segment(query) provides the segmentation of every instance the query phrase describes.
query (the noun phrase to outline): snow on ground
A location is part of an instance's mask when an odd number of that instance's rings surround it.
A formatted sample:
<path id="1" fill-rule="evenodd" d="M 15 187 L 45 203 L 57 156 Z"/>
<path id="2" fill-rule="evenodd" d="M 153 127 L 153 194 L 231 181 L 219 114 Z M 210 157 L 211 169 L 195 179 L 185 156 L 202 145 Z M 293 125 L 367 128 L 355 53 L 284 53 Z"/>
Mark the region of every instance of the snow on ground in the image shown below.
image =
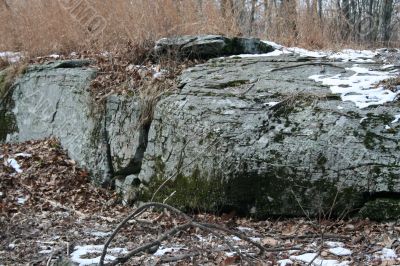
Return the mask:
<path id="1" fill-rule="evenodd" d="M 255 230 L 252 228 L 240 226 L 238 226 L 237 229 L 242 232 L 247 232 L 245 231 L 251 232 Z"/>
<path id="2" fill-rule="evenodd" d="M 28 153 L 19 153 L 15 154 L 15 156 L 16 158 L 21 157 L 27 158 L 32 157 L 32 155 Z"/>
<path id="3" fill-rule="evenodd" d="M 389 259 L 393 259 L 397 258 L 396 252 L 392 249 L 387 248 L 383 248 L 381 251 L 377 252 L 377 256 L 378 255 L 380 259 L 385 260 Z"/>
<path id="4" fill-rule="evenodd" d="M 344 245 L 344 243 L 340 242 L 330 241 L 326 241 L 325 244 L 330 247 L 332 248 L 339 247 L 343 247 Z"/>
<path id="5" fill-rule="evenodd" d="M 161 257 L 166 254 L 169 253 L 173 253 L 185 249 L 187 249 L 182 246 L 180 246 L 168 247 L 160 246 L 159 248 L 153 255 L 157 257 Z"/>
<path id="6" fill-rule="evenodd" d="M 376 62 L 372 59 L 379 54 L 378 53 L 377 51 L 365 50 L 361 50 L 345 49 L 340 52 L 334 53 L 328 56 L 329 59 L 335 59 L 341 61 L 347 62 L 352 61 L 350 62 L 364 63 L 371 62 L 369 63 Z"/>
<path id="7" fill-rule="evenodd" d="M 21 53 L 17 52 L 13 52 L 7 51 L 5 52 L 0 52 L 0 58 L 4 59 L 10 62 L 11 63 L 19 62 L 22 57 Z"/>
<path id="8" fill-rule="evenodd" d="M 302 48 L 294 47 L 285 47 L 274 42 L 264 41 L 268 44 L 277 49 L 271 53 L 255 55 L 238 55 L 241 57 L 252 57 L 275 56 L 286 54 L 297 54 L 303 57 L 312 57 L 316 59 L 323 59 L 329 62 L 354 62 L 352 66 L 345 69 L 345 73 L 333 75 L 325 74 L 309 76 L 309 78 L 317 82 L 319 82 L 330 87 L 332 93 L 340 95 L 343 101 L 353 101 L 358 108 L 365 108 L 371 106 L 381 105 L 395 100 L 400 93 L 400 89 L 393 91 L 386 89 L 382 86 L 376 87 L 375 85 L 384 80 L 398 76 L 400 72 L 394 68 L 394 65 L 388 63 L 381 66 L 379 70 L 372 70 L 359 64 L 376 63 L 375 59 L 384 52 L 382 49 L 372 50 L 361 50 L 345 49 L 339 52 L 327 51 L 310 51 Z M 347 72 L 354 73 L 349 76 Z M 400 119 L 396 117 L 395 123 Z M 343 107 L 338 108 L 343 110 Z"/>
<path id="9" fill-rule="evenodd" d="M 102 252 L 104 246 L 102 245 L 86 245 L 84 246 L 76 246 L 73 253 L 71 253 L 71 261 L 78 264 L 80 266 L 98 264 L 100 261 L 100 256 Z M 107 251 L 108 254 L 114 254 L 112 255 L 106 255 L 105 258 L 105 262 L 110 262 L 116 259 L 115 255 L 119 255 L 128 253 L 128 251 L 124 248 L 109 248 Z"/>
<path id="10" fill-rule="evenodd" d="M 329 251 L 331 253 L 338 256 L 348 256 L 352 254 L 352 251 L 346 248 L 340 247 L 336 247 L 334 248 L 330 248 Z"/>
<path id="11" fill-rule="evenodd" d="M 382 86 L 375 88 L 374 85 L 383 80 L 391 78 L 396 76 L 396 73 L 392 72 L 373 71 L 366 68 L 355 65 L 353 67 L 345 69 L 348 71 L 354 72 L 354 74 L 348 77 L 342 74 L 330 75 L 311 75 L 309 78 L 317 82 L 319 82 L 330 87 L 333 94 L 340 94 L 343 101 L 349 101 L 354 102 L 357 107 L 364 108 L 371 106 L 378 105 L 393 101 L 400 93 L 400 91 L 393 92 L 390 90 L 383 88 Z"/>
<path id="12" fill-rule="evenodd" d="M 395 119 L 391 122 L 392 124 L 396 123 L 400 121 L 400 114 L 396 115 L 395 114 Z"/>
<path id="13" fill-rule="evenodd" d="M 8 158 L 5 162 L 5 166 L 7 166 L 12 167 L 15 171 L 15 172 L 19 173 L 19 174 L 23 172 L 20 165 L 16 159 L 15 158 L 27 158 L 31 157 L 33 155 L 26 153 L 18 153 L 13 156 L 16 157 L 14 158 L 12 157 Z M 5 155 L 0 155 L 0 158 L 1 160 L 4 156 Z"/>
<path id="14" fill-rule="evenodd" d="M 28 197 L 18 197 L 17 200 L 18 204 L 22 204 L 21 205 L 25 204 L 25 203 L 28 199 Z"/>
<path id="15" fill-rule="evenodd" d="M 304 57 L 312 57 L 316 59 L 323 59 L 327 61 L 342 62 L 354 62 L 353 66 L 345 69 L 346 72 L 354 73 L 348 77 L 347 73 L 332 75 L 327 74 L 315 75 L 308 77 L 315 81 L 323 84 L 329 86 L 333 93 L 340 94 L 343 101 L 353 101 L 358 108 L 365 108 L 371 106 L 379 105 L 391 102 L 400 94 L 400 90 L 394 91 L 386 89 L 381 86 L 375 88 L 374 86 L 379 82 L 389 78 L 395 77 L 399 75 L 399 71 L 393 70 L 394 64 L 386 64 L 381 66 L 380 70 L 371 70 L 366 67 L 360 66 L 361 63 L 375 63 L 375 59 L 382 51 L 382 49 L 373 50 L 361 50 L 345 49 L 339 52 L 327 51 L 310 51 L 302 48 L 294 47 L 285 47 L 276 43 L 268 41 L 263 41 L 276 49 L 275 51 L 264 54 L 243 54 L 238 56 L 242 58 L 251 57 L 279 56 L 285 54 L 297 54 Z"/>
<path id="16" fill-rule="evenodd" d="M 9 166 L 11 167 L 18 173 L 22 173 L 21 167 L 18 163 L 14 158 L 11 158 L 7 159 L 6 163 L 7 165 L 5 166 Z"/>
<path id="17" fill-rule="evenodd" d="M 278 261 L 279 265 L 280 266 L 292 265 L 293 263 L 294 262 L 289 259 L 283 259 L 285 260 L 280 260 Z"/>
<path id="18" fill-rule="evenodd" d="M 301 255 L 295 256 L 291 256 L 290 259 L 292 260 L 304 262 L 309 264 L 309 263 L 313 262 L 312 263 L 311 265 L 320 266 L 342 266 L 349 265 L 349 263 L 345 261 L 341 262 L 337 261 L 338 260 L 326 259 L 321 259 L 318 255 L 317 253 L 306 253 Z"/>
<path id="19" fill-rule="evenodd" d="M 89 234 L 96 237 L 103 238 L 111 235 L 113 233 L 111 232 L 107 232 L 97 231 L 88 232 L 91 233 Z"/>
<path id="20" fill-rule="evenodd" d="M 268 102 L 263 104 L 266 106 L 273 107 L 274 106 L 280 103 L 281 102 Z"/>

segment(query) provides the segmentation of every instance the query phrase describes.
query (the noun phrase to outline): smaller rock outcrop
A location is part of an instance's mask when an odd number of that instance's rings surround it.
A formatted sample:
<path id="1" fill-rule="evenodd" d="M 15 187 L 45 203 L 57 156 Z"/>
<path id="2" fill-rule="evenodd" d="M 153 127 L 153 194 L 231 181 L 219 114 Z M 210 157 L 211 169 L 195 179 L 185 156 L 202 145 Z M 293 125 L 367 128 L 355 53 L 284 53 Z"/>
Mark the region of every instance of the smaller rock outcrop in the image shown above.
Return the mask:
<path id="1" fill-rule="evenodd" d="M 154 50 L 155 56 L 160 57 L 166 55 L 173 55 L 179 58 L 186 58 L 207 59 L 222 56 L 244 54 L 257 54 L 266 53 L 274 51 L 273 47 L 263 42 L 256 38 L 244 38 L 238 37 L 230 38 L 220 35 L 201 35 L 197 36 L 183 36 L 159 39 L 156 43 Z"/>

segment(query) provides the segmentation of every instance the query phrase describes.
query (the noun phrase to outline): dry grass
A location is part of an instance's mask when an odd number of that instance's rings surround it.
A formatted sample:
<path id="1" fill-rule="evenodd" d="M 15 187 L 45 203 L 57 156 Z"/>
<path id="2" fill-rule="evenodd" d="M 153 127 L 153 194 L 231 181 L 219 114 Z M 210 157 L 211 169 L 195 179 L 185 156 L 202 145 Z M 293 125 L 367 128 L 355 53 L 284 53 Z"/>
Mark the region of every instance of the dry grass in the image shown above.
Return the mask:
<path id="1" fill-rule="evenodd" d="M 296 45 L 308 48 L 340 48 L 344 46 L 363 46 L 367 45 L 356 41 L 349 35 L 343 34 L 346 24 L 334 7 L 327 6 L 323 21 L 318 16 L 316 10 L 299 5 L 300 1 L 291 1 L 282 7 L 270 6 L 266 13 L 262 4 L 258 5 L 255 12 L 257 16 L 254 25 L 250 26 L 249 13 L 247 9 L 242 12 L 225 11 L 224 16 L 217 1 L 211 1 L 186 0 L 182 1 L 170 0 L 115 0 L 111 1 L 91 0 L 37 0 L 33 1 L 17 0 L 0 0 L 0 35 L 2 39 L 0 50 L 26 51 L 33 55 L 43 55 L 53 53 L 67 53 L 72 51 L 93 50 L 111 50 L 126 46 L 127 43 L 147 48 L 150 44 L 159 38 L 169 36 L 187 34 L 205 34 L 250 35 L 279 42 L 286 45 Z M 131 56 L 141 57 L 143 53 L 139 54 Z"/>
<path id="2" fill-rule="evenodd" d="M 4 96 L 7 95 L 10 89 L 16 78 L 17 77 L 21 75 L 26 70 L 27 66 L 26 62 L 21 61 L 21 62 L 9 65 L 8 67 L 3 70 L 0 76 L 0 102 L 2 101 Z"/>
<path id="3" fill-rule="evenodd" d="M 52 1 L 42 0 L 32 1 L 14 0 L 9 2 L 8 7 L 1 7 L 2 1 L 0 1 L 0 32 L 2 39 L 0 50 L 21 50 L 28 51 L 34 54 L 48 54 L 52 52 L 68 52 L 86 49 L 111 49 L 127 43 L 144 44 L 162 37 L 182 34 L 219 33 L 230 34 L 234 32 L 230 29 L 226 29 L 224 21 L 220 18 L 218 8 L 210 1 L 205 1 L 201 11 L 196 0 L 184 0 L 177 6 L 174 0 L 158 0 L 154 1 L 142 0 L 119 0 L 107 1 L 85 0 L 81 1 L 73 0 L 56 0 Z"/>
<path id="4" fill-rule="evenodd" d="M 0 71 L 4 69 L 10 65 L 10 63 L 7 59 L 3 58 L 0 57 Z"/>

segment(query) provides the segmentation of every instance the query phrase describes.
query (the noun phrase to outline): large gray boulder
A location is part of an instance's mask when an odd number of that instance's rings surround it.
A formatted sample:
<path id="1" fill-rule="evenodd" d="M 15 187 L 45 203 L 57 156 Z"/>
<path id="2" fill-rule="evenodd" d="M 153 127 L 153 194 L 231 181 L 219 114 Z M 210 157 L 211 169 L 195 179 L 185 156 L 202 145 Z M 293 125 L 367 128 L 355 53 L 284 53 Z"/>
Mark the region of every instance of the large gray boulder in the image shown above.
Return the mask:
<path id="1" fill-rule="evenodd" d="M 106 143 L 103 138 L 102 125 L 102 111 L 95 103 L 88 89 L 91 81 L 96 76 L 96 71 L 87 67 L 89 62 L 79 60 L 57 62 L 43 65 L 34 65 L 29 67 L 22 76 L 17 79 L 7 100 L 12 103 L 12 114 L 15 129 L 7 133 L 6 142 L 20 142 L 53 137 L 59 139 L 63 147 L 67 150 L 70 157 L 75 160 L 83 167 L 90 169 L 95 176 L 101 179 L 107 176 L 110 170 L 107 163 Z"/>
<path id="2" fill-rule="evenodd" d="M 138 124 L 139 112 L 139 99 L 135 97 L 113 95 L 100 102 L 96 102 L 89 89 L 90 83 L 96 75 L 96 71 L 88 66 L 89 61 L 69 60 L 42 65 L 36 65 L 28 67 L 24 74 L 16 80 L 10 92 L 1 98 L 2 102 L 0 106 L 0 141 L 13 142 L 20 142 L 53 137 L 59 139 L 62 147 L 68 151 L 68 155 L 81 166 L 89 170 L 95 182 L 100 183 L 107 183 L 117 174 L 127 175 L 139 172 L 141 160 L 146 144 L 146 131 Z"/>
<path id="3" fill-rule="evenodd" d="M 291 55 L 243 58 L 236 57 L 215 59 L 187 70 L 181 75 L 176 93 L 164 96 L 156 105 L 153 120 L 144 122 L 143 114 L 148 114 L 149 106 L 137 96 L 111 95 L 97 102 L 89 90 L 91 80 L 95 77 L 96 71 L 88 66 L 88 61 L 63 61 L 29 67 L 14 83 L 11 90 L 0 95 L 0 142 L 15 142 L 52 137 L 58 138 L 73 160 L 90 171 L 94 180 L 99 183 L 112 183 L 123 196 L 124 203 L 153 199 L 167 202 L 178 207 L 214 211 L 234 209 L 243 214 L 252 214 L 258 217 L 277 215 L 341 214 L 361 208 L 361 216 L 371 216 L 382 202 L 393 209 L 384 217 L 398 217 L 398 205 L 393 199 L 400 191 L 400 164 L 399 155 L 400 123 L 393 121 L 400 119 L 399 102 L 389 102 L 360 109 L 351 101 L 343 101 L 340 95 L 332 94 L 331 89 L 310 76 L 323 73 L 328 76 L 355 77 L 351 62 L 325 62 L 321 59 Z M 378 64 L 365 62 L 364 66 L 376 69 L 374 75 L 385 75 L 391 71 L 398 71 L 392 66 L 381 68 Z M 361 71 L 357 79 L 370 74 Z M 0 71 L 0 89 L 3 78 L 5 73 Z M 360 97 L 354 93 L 348 93 L 346 97 Z M 366 98 L 366 102 L 375 100 Z"/>
<path id="4" fill-rule="evenodd" d="M 169 202 L 178 206 L 198 209 L 217 210 L 228 207 L 247 213 L 253 213 L 257 216 L 319 214 L 332 212 L 339 214 L 362 206 L 368 195 L 400 193 L 399 122 L 387 127 L 399 113 L 399 102 L 361 109 L 351 102 L 344 102 L 326 86 L 311 80 L 309 76 L 321 73 L 321 65 L 303 62 L 308 58 L 284 55 L 275 57 L 215 59 L 184 72 L 180 79 L 181 92 L 161 100 L 157 105 L 139 178 L 142 183 L 141 197 L 163 200 L 171 195 Z M 354 75 L 350 69 L 345 74 L 342 68 L 351 67 L 350 63 L 337 63 L 337 66 L 327 64 L 325 73 L 331 75 Z M 298 64 L 301 66 L 275 71 L 271 70 Z"/>
<path id="5" fill-rule="evenodd" d="M 207 59 L 222 56 L 244 54 L 258 54 L 272 52 L 274 48 L 256 38 L 246 38 L 236 37 L 230 38 L 220 35 L 201 35 L 197 36 L 180 36 L 160 39 L 156 44 L 154 50 L 155 55 L 159 57 L 166 56 L 175 56 L 178 58 L 186 58 Z"/>

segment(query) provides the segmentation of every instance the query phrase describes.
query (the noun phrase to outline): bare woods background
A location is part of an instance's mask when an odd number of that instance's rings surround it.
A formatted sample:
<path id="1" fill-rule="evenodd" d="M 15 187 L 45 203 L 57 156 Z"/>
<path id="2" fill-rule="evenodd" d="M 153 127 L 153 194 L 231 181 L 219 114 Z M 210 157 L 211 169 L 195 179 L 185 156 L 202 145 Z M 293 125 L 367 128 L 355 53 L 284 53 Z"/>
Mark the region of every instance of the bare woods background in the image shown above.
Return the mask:
<path id="1" fill-rule="evenodd" d="M 400 0 L 394 0 L 151 0 L 114 0 L 110 1 L 96 0 L 0 0 L 0 50 L 26 51 L 36 55 L 54 52 L 68 52 L 85 49 L 112 49 L 128 43 L 143 46 L 148 45 L 160 37 L 185 34 L 217 34 L 255 36 L 288 45 L 295 45 L 313 49 L 325 48 L 336 49 L 345 47 L 400 46 Z"/>

